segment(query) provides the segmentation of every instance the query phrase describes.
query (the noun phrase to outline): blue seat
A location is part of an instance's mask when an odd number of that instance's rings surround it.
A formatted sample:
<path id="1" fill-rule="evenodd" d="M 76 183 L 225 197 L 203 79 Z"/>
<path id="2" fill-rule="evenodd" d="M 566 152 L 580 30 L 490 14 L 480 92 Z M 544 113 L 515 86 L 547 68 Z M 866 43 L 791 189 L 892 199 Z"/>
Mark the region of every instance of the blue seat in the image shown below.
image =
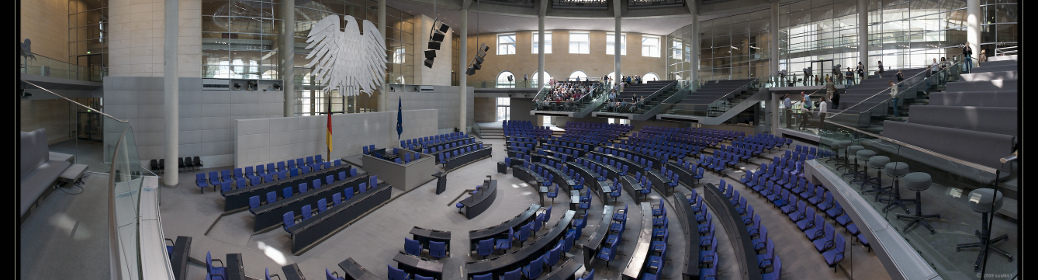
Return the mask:
<path id="1" fill-rule="evenodd" d="M 518 231 L 514 232 L 514 235 L 515 239 L 519 241 L 521 246 L 523 242 L 525 242 L 528 238 L 530 234 L 532 226 L 532 224 L 527 223 L 520 227 Z"/>
<path id="2" fill-rule="evenodd" d="M 345 171 L 340 171 L 338 174 L 338 179 L 339 181 L 343 181 L 347 178 L 346 173 Z"/>
<path id="3" fill-rule="evenodd" d="M 311 205 L 307 204 L 305 205 L 303 205 L 301 209 L 301 215 L 303 220 L 306 220 L 312 217 L 312 213 L 313 214 Z"/>
<path id="4" fill-rule="evenodd" d="M 339 205 L 342 201 L 342 194 L 338 192 L 332 194 L 332 207 Z"/>
<path id="5" fill-rule="evenodd" d="M 411 275 L 407 273 L 402 270 L 391 266 L 392 265 L 387 265 L 388 269 L 388 279 L 393 280 L 409 280 Z"/>
<path id="6" fill-rule="evenodd" d="M 244 174 L 242 170 L 242 168 L 236 168 L 234 169 L 233 170 L 233 177 L 231 177 L 235 180 L 244 179 Z"/>
<path id="7" fill-rule="evenodd" d="M 839 262 L 843 260 L 844 256 L 845 248 L 845 238 L 841 235 L 836 235 L 832 249 L 822 253 L 827 263 L 830 268 L 834 268 L 834 273 L 836 270 L 836 266 Z"/>
<path id="8" fill-rule="evenodd" d="M 205 173 L 196 173 L 196 184 L 200 189 L 201 193 L 204 193 L 204 188 L 210 186 L 205 176 Z"/>
<path id="9" fill-rule="evenodd" d="M 306 192 L 307 191 L 308 191 L 307 183 L 300 183 L 298 186 L 298 193 L 301 194 Z"/>
<path id="10" fill-rule="evenodd" d="M 226 182 L 224 182 L 220 184 L 221 186 L 221 194 L 223 194 L 232 190 L 232 182 L 230 181 Z"/>
<path id="11" fill-rule="evenodd" d="M 495 239 L 495 243 L 494 248 L 496 250 L 500 250 L 504 251 L 511 248 L 514 233 L 514 229 L 510 228 L 508 234 L 505 238 Z"/>
<path id="12" fill-rule="evenodd" d="M 322 183 L 323 182 L 319 179 L 314 179 L 313 182 L 311 189 L 319 189 L 321 187 Z"/>
<path id="13" fill-rule="evenodd" d="M 535 233 L 541 229 L 545 221 L 544 220 L 544 215 L 542 212 L 541 214 L 537 214 L 533 223 L 532 222 L 532 227 L 533 227 L 531 232 Z"/>
<path id="14" fill-rule="evenodd" d="M 474 280 L 493 280 L 493 273 L 485 273 L 487 274 L 473 275 L 472 278 Z"/>
<path id="15" fill-rule="evenodd" d="M 419 241 L 408 238 L 405 237 L 405 253 L 412 255 L 419 256 L 420 256 L 423 249 Z"/>
<path id="16" fill-rule="evenodd" d="M 263 178 L 263 182 L 267 183 L 275 181 L 274 180 L 274 174 L 273 174 L 267 173 L 269 174 L 265 174 L 261 177 Z"/>
<path id="17" fill-rule="evenodd" d="M 214 276 L 218 276 L 222 279 L 227 279 L 227 273 L 226 268 L 222 260 L 218 259 L 213 259 L 211 256 L 211 252 L 207 251 L 206 259 L 207 269 L 207 274 Z M 214 266 L 213 263 L 215 261 L 220 261 L 220 266 Z"/>
<path id="18" fill-rule="evenodd" d="M 557 245 L 546 254 L 545 264 L 549 267 L 549 271 L 551 270 L 550 268 L 558 264 L 558 262 L 561 257 L 563 250 L 563 242 L 558 242 Z"/>
<path id="19" fill-rule="evenodd" d="M 250 177 L 250 180 L 249 184 L 252 186 L 256 186 L 260 184 L 261 184 L 261 178 L 257 176 L 254 176 Z"/>
<path id="20" fill-rule="evenodd" d="M 772 262 L 771 271 L 766 273 L 761 273 L 761 279 L 768 280 L 776 280 L 780 279 L 781 269 L 781 262 L 779 256 L 775 255 Z M 842 252 L 840 255 L 842 256 Z"/>
<path id="21" fill-rule="evenodd" d="M 277 201 L 277 195 L 276 191 L 269 191 L 266 195 L 267 203 L 272 203 L 276 201 Z"/>
<path id="22" fill-rule="evenodd" d="M 432 257 L 438 259 L 442 258 L 446 256 L 446 247 L 445 242 L 429 241 L 430 255 Z"/>
<path id="23" fill-rule="evenodd" d="M 558 189 L 559 191 L 558 185 L 555 185 L 553 190 L 548 192 L 547 195 L 548 197 L 552 199 L 552 203 L 554 203 L 554 197 L 555 199 L 558 195 Z"/>
<path id="24" fill-rule="evenodd" d="M 579 280 L 593 280 L 594 278 L 594 268 L 593 268 L 584 276 L 576 279 Z"/>
<path id="25" fill-rule="evenodd" d="M 331 272 L 327 269 L 326 270 L 326 280 L 345 280 L 345 278 L 339 277 L 338 278 L 337 273 Z"/>
<path id="26" fill-rule="evenodd" d="M 286 199 L 292 197 L 293 193 L 292 187 L 287 187 L 283 189 L 283 193 L 282 194 L 284 199 Z"/>
<path id="27" fill-rule="evenodd" d="M 249 198 L 249 202 L 250 210 L 258 207 L 261 205 L 261 201 L 259 196 L 257 194 L 256 196 L 252 196 Z"/>
<path id="28" fill-rule="evenodd" d="M 318 206 L 317 213 L 321 213 L 326 211 L 327 209 L 327 202 L 325 198 L 322 198 L 318 200 L 317 205 Z"/>
<path id="29" fill-rule="evenodd" d="M 522 275 L 522 266 L 511 271 L 507 271 L 502 277 L 501 280 L 521 280 Z"/>
<path id="30" fill-rule="evenodd" d="M 599 252 L 596 256 L 596 258 L 603 260 L 607 262 L 607 268 L 608 266 L 610 261 L 614 259 L 615 257 L 616 252 L 616 248 L 614 247 L 603 247 L 605 248 L 601 248 Z"/>
<path id="31" fill-rule="evenodd" d="M 528 279 L 535 279 L 540 276 L 545 261 L 545 257 L 542 255 L 522 268 L 522 272 L 524 276 Z"/>
<path id="32" fill-rule="evenodd" d="M 352 187 L 348 187 L 344 190 L 343 195 L 344 193 L 344 199 L 347 200 L 348 200 L 354 196 L 354 188 Z"/>
<path id="33" fill-rule="evenodd" d="M 359 184 L 358 187 L 359 192 L 366 192 L 367 188 L 367 183 L 363 183 L 363 182 Z"/>
<path id="34" fill-rule="evenodd" d="M 236 188 L 240 189 L 242 188 L 246 188 L 247 184 L 245 179 L 237 179 L 235 182 Z"/>
<path id="35" fill-rule="evenodd" d="M 489 238 L 478 241 L 477 248 L 477 254 L 482 257 L 485 258 L 491 254 L 494 250 L 495 244 L 495 239 Z"/>

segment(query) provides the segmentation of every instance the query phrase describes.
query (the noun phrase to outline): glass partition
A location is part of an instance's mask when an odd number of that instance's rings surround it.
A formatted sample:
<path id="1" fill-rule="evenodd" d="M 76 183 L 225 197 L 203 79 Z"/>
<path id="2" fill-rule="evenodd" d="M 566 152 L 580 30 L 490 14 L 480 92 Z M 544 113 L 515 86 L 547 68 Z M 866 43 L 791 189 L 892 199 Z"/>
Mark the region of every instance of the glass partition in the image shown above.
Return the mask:
<path id="1" fill-rule="evenodd" d="M 84 81 L 101 82 L 103 77 L 107 75 L 107 68 L 101 67 L 88 67 L 75 65 L 55 59 L 33 53 L 31 57 L 23 56 L 19 56 L 19 70 L 21 74 L 25 74 Z"/>
<path id="2" fill-rule="evenodd" d="M 574 81 L 558 81 L 555 87 L 548 85 L 544 88 L 540 90 L 534 98 L 534 110 L 573 112 L 580 111 L 586 108 L 586 106 L 596 106 L 607 97 L 607 91 L 605 86 L 602 82 L 584 80 L 580 82 Z"/>
<path id="3" fill-rule="evenodd" d="M 142 279 L 140 245 L 138 236 L 139 228 L 138 222 L 140 217 L 139 200 L 143 179 L 141 166 L 132 129 L 128 123 L 105 117 L 105 136 L 106 148 L 104 152 L 105 158 L 110 159 L 109 187 L 110 191 L 109 202 L 110 217 L 109 234 L 113 236 L 112 248 L 116 254 L 116 265 L 123 279 Z M 113 143 L 110 149 L 107 143 Z"/>

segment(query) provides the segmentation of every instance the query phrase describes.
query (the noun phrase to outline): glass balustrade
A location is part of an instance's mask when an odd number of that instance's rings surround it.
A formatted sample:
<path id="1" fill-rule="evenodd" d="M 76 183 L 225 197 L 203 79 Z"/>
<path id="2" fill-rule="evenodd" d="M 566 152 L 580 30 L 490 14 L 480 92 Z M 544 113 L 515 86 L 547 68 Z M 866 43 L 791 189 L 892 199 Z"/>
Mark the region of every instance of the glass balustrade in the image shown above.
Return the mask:
<path id="1" fill-rule="evenodd" d="M 19 56 L 19 70 L 21 74 L 25 74 L 74 80 L 101 82 L 104 76 L 107 76 L 107 69 L 100 67 L 88 67 L 75 65 L 65 62 L 33 53 L 33 57 Z"/>

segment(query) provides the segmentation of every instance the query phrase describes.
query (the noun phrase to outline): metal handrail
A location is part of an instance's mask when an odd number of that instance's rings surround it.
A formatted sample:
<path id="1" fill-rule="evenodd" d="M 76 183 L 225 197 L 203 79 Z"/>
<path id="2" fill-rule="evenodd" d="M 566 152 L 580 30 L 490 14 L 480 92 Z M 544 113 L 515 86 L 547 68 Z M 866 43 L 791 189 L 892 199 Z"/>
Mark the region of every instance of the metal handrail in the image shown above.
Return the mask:
<path id="1" fill-rule="evenodd" d="M 94 109 L 90 107 L 77 102 L 47 89 L 43 87 L 30 82 L 23 79 L 21 81 L 33 86 L 66 100 L 70 102 L 78 105 L 87 109 L 94 110 Z M 103 112 L 98 111 L 98 113 L 120 122 L 125 123 L 129 123 L 126 121 L 124 121 L 107 114 Z"/>
<path id="2" fill-rule="evenodd" d="M 826 116 L 826 119 L 830 119 L 858 106 L 867 101 L 881 94 L 885 93 L 889 95 L 890 87 L 887 87 L 847 108 L 835 113 Z M 962 53 L 953 57 L 950 66 L 946 67 L 938 72 L 932 74 L 951 71 L 954 68 L 959 67 L 959 63 L 955 63 L 962 57 Z M 899 88 L 899 92 L 902 83 L 903 85 L 906 81 L 910 81 L 928 72 L 931 66 L 927 66 L 927 69 L 916 74 L 899 82 L 895 83 Z M 916 86 L 920 83 L 924 81 L 930 77 L 925 77 L 914 84 L 908 86 L 905 88 L 911 88 Z M 874 106 L 887 105 L 883 102 L 878 102 L 880 103 L 874 104 L 872 108 L 868 108 L 863 111 L 870 111 L 876 107 Z"/>
<path id="3" fill-rule="evenodd" d="M 110 251 L 109 258 L 113 265 L 111 270 L 112 278 L 118 280 L 123 279 L 122 274 L 122 268 L 120 242 L 118 238 L 119 226 L 116 218 L 115 199 L 115 184 L 116 164 L 112 164 L 110 168 L 108 201 L 109 201 L 108 212 Z M 122 140 L 125 138 L 126 130 L 124 130 L 117 141 L 113 154 L 113 160 L 119 153 L 119 148 L 122 144 Z"/>

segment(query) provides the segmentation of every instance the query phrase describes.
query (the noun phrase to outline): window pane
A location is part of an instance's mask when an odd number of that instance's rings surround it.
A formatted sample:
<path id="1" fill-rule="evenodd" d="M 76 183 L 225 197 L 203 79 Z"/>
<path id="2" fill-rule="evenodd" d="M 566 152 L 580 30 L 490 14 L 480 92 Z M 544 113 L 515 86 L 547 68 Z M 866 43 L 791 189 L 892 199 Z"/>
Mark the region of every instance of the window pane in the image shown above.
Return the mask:
<path id="1" fill-rule="evenodd" d="M 545 44 L 544 48 L 545 50 L 545 54 L 552 54 L 552 43 L 551 32 L 545 32 L 544 36 L 545 38 Z M 538 54 L 538 47 L 539 39 L 538 32 L 532 32 L 532 43 L 531 54 Z"/>
<path id="2" fill-rule="evenodd" d="M 515 34 L 513 33 L 511 34 L 502 34 L 498 35 L 498 50 L 497 55 L 506 55 L 515 54 Z"/>
<path id="3" fill-rule="evenodd" d="M 570 53 L 579 54 L 589 54 L 589 50 L 590 42 L 588 33 L 583 33 L 575 32 L 570 34 Z"/>

